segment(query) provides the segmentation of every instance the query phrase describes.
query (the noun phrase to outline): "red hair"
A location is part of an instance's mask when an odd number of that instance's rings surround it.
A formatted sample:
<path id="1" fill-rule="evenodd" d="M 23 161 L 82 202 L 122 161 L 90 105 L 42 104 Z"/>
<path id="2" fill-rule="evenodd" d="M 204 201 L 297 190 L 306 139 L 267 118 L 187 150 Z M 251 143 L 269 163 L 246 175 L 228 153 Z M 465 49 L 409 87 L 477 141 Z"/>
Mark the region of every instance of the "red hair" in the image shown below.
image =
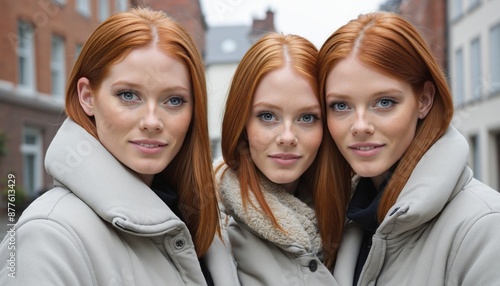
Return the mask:
<path id="1" fill-rule="evenodd" d="M 346 24 L 333 33 L 322 46 L 319 53 L 319 64 L 320 93 L 324 98 L 326 81 L 329 73 L 339 61 L 352 55 L 369 67 L 393 78 L 404 81 L 410 84 L 415 94 L 421 94 L 425 82 L 429 81 L 433 83 L 436 88 L 433 105 L 427 116 L 419 121 L 414 139 L 401 159 L 385 189 L 378 208 L 378 219 L 380 223 L 394 204 L 416 165 L 424 154 L 445 132 L 449 126 L 453 116 L 453 108 L 452 97 L 445 77 L 438 63 L 432 55 L 428 46 L 424 39 L 414 26 L 397 14 L 386 12 L 375 12 L 362 15 Z M 334 157 L 343 157 L 335 145 L 334 152 Z M 344 158 L 340 168 L 348 168 Z M 339 180 L 351 180 L 343 177 Z"/>
<path id="2" fill-rule="evenodd" d="M 234 75 L 226 103 L 226 107 L 222 125 L 221 147 L 224 160 L 228 167 L 237 173 L 238 177 L 244 206 L 246 206 L 252 192 L 263 213 L 269 217 L 277 228 L 282 230 L 275 218 L 271 209 L 264 198 L 262 190 L 259 184 L 258 171 L 251 159 L 246 133 L 245 125 L 250 114 L 254 95 L 258 85 L 265 75 L 287 64 L 308 81 L 313 88 L 324 114 L 324 104 L 318 93 L 317 72 L 317 48 L 307 40 L 299 36 L 270 33 L 263 37 L 251 47 L 241 61 Z M 329 132 L 323 132 L 323 139 L 314 162 L 302 176 L 300 180 L 312 189 L 319 229 L 325 254 L 324 262 L 328 267 L 332 266 L 340 240 L 345 218 L 345 211 L 348 197 L 339 190 L 346 190 L 347 186 L 338 185 L 333 174 L 337 170 L 329 151 L 333 145 L 331 137 L 324 135 Z M 323 127 L 326 131 L 326 124 L 323 119 Z"/>
<path id="3" fill-rule="evenodd" d="M 66 114 L 98 139 L 94 118 L 87 115 L 80 105 L 77 92 L 77 82 L 82 77 L 88 78 L 92 89 L 97 89 L 105 78 L 111 65 L 121 60 L 133 49 L 155 44 L 159 47 L 185 64 L 190 74 L 194 103 L 193 117 L 182 147 L 177 155 L 161 174 L 172 187 L 179 193 L 179 208 L 193 238 L 197 253 L 199 257 L 206 253 L 216 233 L 220 234 L 217 199 L 216 200 L 208 132 L 207 111 L 207 95 L 203 61 L 193 41 L 183 27 L 161 11 L 154 11 L 147 8 L 136 8 L 126 12 L 118 13 L 110 17 L 97 28 L 86 42 L 74 66 L 68 81 L 66 93 Z"/>

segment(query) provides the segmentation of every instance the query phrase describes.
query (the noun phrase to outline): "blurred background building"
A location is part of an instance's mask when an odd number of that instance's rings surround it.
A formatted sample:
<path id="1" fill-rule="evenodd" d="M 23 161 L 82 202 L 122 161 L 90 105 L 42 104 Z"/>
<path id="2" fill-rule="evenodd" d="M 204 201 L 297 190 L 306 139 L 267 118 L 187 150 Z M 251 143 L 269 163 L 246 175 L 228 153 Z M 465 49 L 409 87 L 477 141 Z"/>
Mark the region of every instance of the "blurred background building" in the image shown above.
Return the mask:
<path id="1" fill-rule="evenodd" d="M 470 147 L 469 166 L 473 169 L 475 177 L 497 190 L 500 190 L 500 12 L 500 0 L 388 0 L 380 8 L 399 13 L 419 27 L 429 43 L 435 56 L 439 61 L 447 76 L 454 97 L 455 113 L 452 124 L 467 138 Z"/>
<path id="2" fill-rule="evenodd" d="M 214 157 L 220 157 L 220 128 L 225 100 L 231 79 L 237 65 L 251 44 L 268 31 L 275 31 L 274 16 L 280 12 L 268 10 L 262 19 L 254 18 L 251 25 L 208 27 L 199 0 L 0 0 L 1 13 L 0 22 L 0 193 L 0 217 L 6 215 L 4 210 L 7 174 L 15 174 L 18 204 L 25 197 L 27 201 L 52 185 L 52 178 L 46 174 L 43 164 L 45 152 L 65 116 L 63 109 L 66 79 L 86 39 L 96 26 L 113 13 L 139 5 L 144 5 L 165 11 L 184 25 L 190 32 L 205 60 L 209 101 L 209 123 Z M 470 164 L 477 178 L 496 189 L 500 188 L 500 15 L 500 0 L 387 0 L 381 4 L 380 9 L 399 13 L 420 28 L 445 72 L 453 92 L 456 110 L 453 123 L 466 137 L 470 145 Z"/>

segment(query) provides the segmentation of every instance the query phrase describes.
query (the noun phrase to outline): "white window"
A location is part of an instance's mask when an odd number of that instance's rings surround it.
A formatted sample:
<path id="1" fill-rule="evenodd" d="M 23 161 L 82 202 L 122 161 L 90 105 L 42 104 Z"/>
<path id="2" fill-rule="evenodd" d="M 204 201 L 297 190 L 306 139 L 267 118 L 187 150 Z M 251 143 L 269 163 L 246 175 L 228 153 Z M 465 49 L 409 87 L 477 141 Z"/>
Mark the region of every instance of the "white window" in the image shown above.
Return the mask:
<path id="1" fill-rule="evenodd" d="M 19 20 L 18 25 L 18 45 L 17 49 L 18 53 L 18 68 L 19 86 L 28 90 L 34 91 L 36 87 L 35 82 L 35 67 L 34 44 L 34 33 L 31 24 Z"/>
<path id="2" fill-rule="evenodd" d="M 462 0 L 452 0 L 448 1 L 451 2 L 451 20 L 454 20 L 462 16 L 463 10 L 462 4 Z"/>
<path id="3" fill-rule="evenodd" d="M 76 0 L 76 10 L 82 15 L 86 17 L 90 17 L 91 16 L 90 1 L 88 0 Z"/>
<path id="4" fill-rule="evenodd" d="M 128 5 L 127 0 L 115 0 L 115 12 L 122 12 L 127 10 L 128 9 Z"/>
<path id="5" fill-rule="evenodd" d="M 43 180 L 42 151 L 42 133 L 38 128 L 26 127 L 23 133 L 23 139 L 21 147 L 21 151 L 23 158 L 23 186 L 28 196 L 32 196 L 39 192 L 43 186 Z"/>
<path id="6" fill-rule="evenodd" d="M 455 76 L 453 85 L 454 87 L 453 91 L 456 102 L 459 105 L 464 103 L 464 64 L 463 50 L 461 48 L 456 51 L 455 56 Z"/>
<path id="7" fill-rule="evenodd" d="M 480 5 L 481 0 L 468 0 L 468 9 L 472 9 Z"/>
<path id="8" fill-rule="evenodd" d="M 52 88 L 52 94 L 55 98 L 60 99 L 64 99 L 65 89 L 65 75 L 66 77 L 65 68 L 65 50 L 64 45 L 65 43 L 63 38 L 57 35 L 53 35 L 52 38 L 51 64 Z"/>
<path id="9" fill-rule="evenodd" d="M 492 94 L 500 90 L 500 24 L 495 25 L 490 31 L 490 60 L 490 76 L 491 88 Z"/>
<path id="10" fill-rule="evenodd" d="M 470 155 L 472 162 L 471 166 L 473 170 L 474 176 L 475 178 L 480 179 L 481 177 L 481 167 L 480 162 L 481 162 L 480 158 L 480 154 L 478 136 L 474 135 L 470 137 L 470 147 L 472 151 Z"/>
<path id="11" fill-rule="evenodd" d="M 481 98 L 482 94 L 482 89 L 481 58 L 481 52 L 480 41 L 479 37 L 472 40 L 471 45 L 470 55 L 471 79 L 471 94 L 473 99 Z"/>
<path id="12" fill-rule="evenodd" d="M 99 9 L 98 13 L 99 15 L 99 20 L 102 21 L 106 20 L 109 16 L 109 0 L 99 0 Z"/>

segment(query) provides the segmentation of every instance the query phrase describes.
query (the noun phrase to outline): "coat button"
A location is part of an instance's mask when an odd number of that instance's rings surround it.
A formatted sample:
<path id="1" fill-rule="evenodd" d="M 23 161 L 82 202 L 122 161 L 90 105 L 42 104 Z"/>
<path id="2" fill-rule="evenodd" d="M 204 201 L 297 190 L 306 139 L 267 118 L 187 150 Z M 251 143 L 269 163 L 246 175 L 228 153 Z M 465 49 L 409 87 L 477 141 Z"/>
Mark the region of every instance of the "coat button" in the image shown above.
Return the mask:
<path id="1" fill-rule="evenodd" d="M 309 269 L 312 271 L 310 272 L 315 272 L 317 270 L 318 266 L 316 260 L 311 260 L 309 264 Z"/>
<path id="2" fill-rule="evenodd" d="M 177 238 L 174 242 L 174 244 L 175 248 L 179 250 L 183 248 L 185 244 L 185 243 L 184 239 L 180 238 L 178 240 Z"/>

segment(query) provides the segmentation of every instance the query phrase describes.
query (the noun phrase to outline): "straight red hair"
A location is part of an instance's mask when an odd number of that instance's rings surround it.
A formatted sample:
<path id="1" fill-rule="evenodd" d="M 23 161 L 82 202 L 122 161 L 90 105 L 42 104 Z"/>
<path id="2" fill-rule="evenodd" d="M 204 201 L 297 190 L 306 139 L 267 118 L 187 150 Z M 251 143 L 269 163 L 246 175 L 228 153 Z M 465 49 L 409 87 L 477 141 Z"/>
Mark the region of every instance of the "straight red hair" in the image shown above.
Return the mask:
<path id="1" fill-rule="evenodd" d="M 319 68 L 320 90 L 324 102 L 326 79 L 329 73 L 339 61 L 352 55 L 368 66 L 390 77 L 407 82 L 411 85 L 415 94 L 421 94 L 425 82 L 429 81 L 433 83 L 436 88 L 433 105 L 427 116 L 419 121 L 414 139 L 400 160 L 385 190 L 380 202 L 377 216 L 380 223 L 394 204 L 416 165 L 425 153 L 445 132 L 449 126 L 453 116 L 453 108 L 452 97 L 445 77 L 438 63 L 433 56 L 428 45 L 417 29 L 411 24 L 400 16 L 389 12 L 374 12 L 361 15 L 356 19 L 352 20 L 333 33 L 322 46 L 319 53 Z M 334 152 L 335 157 L 343 157 L 335 145 Z M 346 177 L 342 177 L 338 180 L 351 180 Z M 348 168 L 343 161 L 341 168 Z M 338 174 L 346 174 L 344 170 Z"/>
<path id="2" fill-rule="evenodd" d="M 263 37 L 251 47 L 241 61 L 233 77 L 226 104 L 222 125 L 222 132 L 221 143 L 223 159 L 229 168 L 236 172 L 238 177 L 244 206 L 246 206 L 252 192 L 263 213 L 269 217 L 277 228 L 281 229 L 264 197 L 258 180 L 259 173 L 251 159 L 245 126 L 251 112 L 253 99 L 257 86 L 265 75 L 288 64 L 300 75 L 304 77 L 312 86 L 324 112 L 325 108 L 323 101 L 319 96 L 317 77 L 317 48 L 307 40 L 299 36 L 270 33 Z M 330 153 L 333 144 L 330 135 L 326 136 L 327 132 L 323 132 L 323 141 L 319 149 L 315 160 L 309 168 L 302 176 L 300 180 L 312 189 L 316 213 L 325 256 L 324 263 L 329 267 L 333 266 L 345 219 L 345 211 L 348 198 L 347 193 L 340 192 L 347 190 L 347 186 L 339 185 L 333 174 L 338 170 Z M 323 129 L 327 131 L 326 124 L 323 119 Z"/>
<path id="3" fill-rule="evenodd" d="M 77 92 L 77 82 L 82 77 L 88 78 L 92 89 L 98 89 L 102 82 L 106 77 L 110 66 L 124 58 L 131 50 L 150 45 L 156 45 L 185 64 L 189 71 L 191 80 L 194 103 L 193 117 L 183 144 L 179 152 L 172 161 L 160 175 L 179 193 L 179 208 L 193 238 L 196 250 L 199 257 L 206 253 L 213 240 L 216 233 L 220 235 L 219 220 L 219 212 L 215 193 L 207 117 L 207 95 L 203 61 L 192 39 L 181 25 L 161 11 L 154 11 L 147 8 L 136 8 L 126 12 L 118 13 L 110 17 L 96 29 L 86 42 L 74 66 L 68 81 L 66 93 L 66 114 L 98 139 L 94 118 L 87 116 L 80 105 Z"/>

